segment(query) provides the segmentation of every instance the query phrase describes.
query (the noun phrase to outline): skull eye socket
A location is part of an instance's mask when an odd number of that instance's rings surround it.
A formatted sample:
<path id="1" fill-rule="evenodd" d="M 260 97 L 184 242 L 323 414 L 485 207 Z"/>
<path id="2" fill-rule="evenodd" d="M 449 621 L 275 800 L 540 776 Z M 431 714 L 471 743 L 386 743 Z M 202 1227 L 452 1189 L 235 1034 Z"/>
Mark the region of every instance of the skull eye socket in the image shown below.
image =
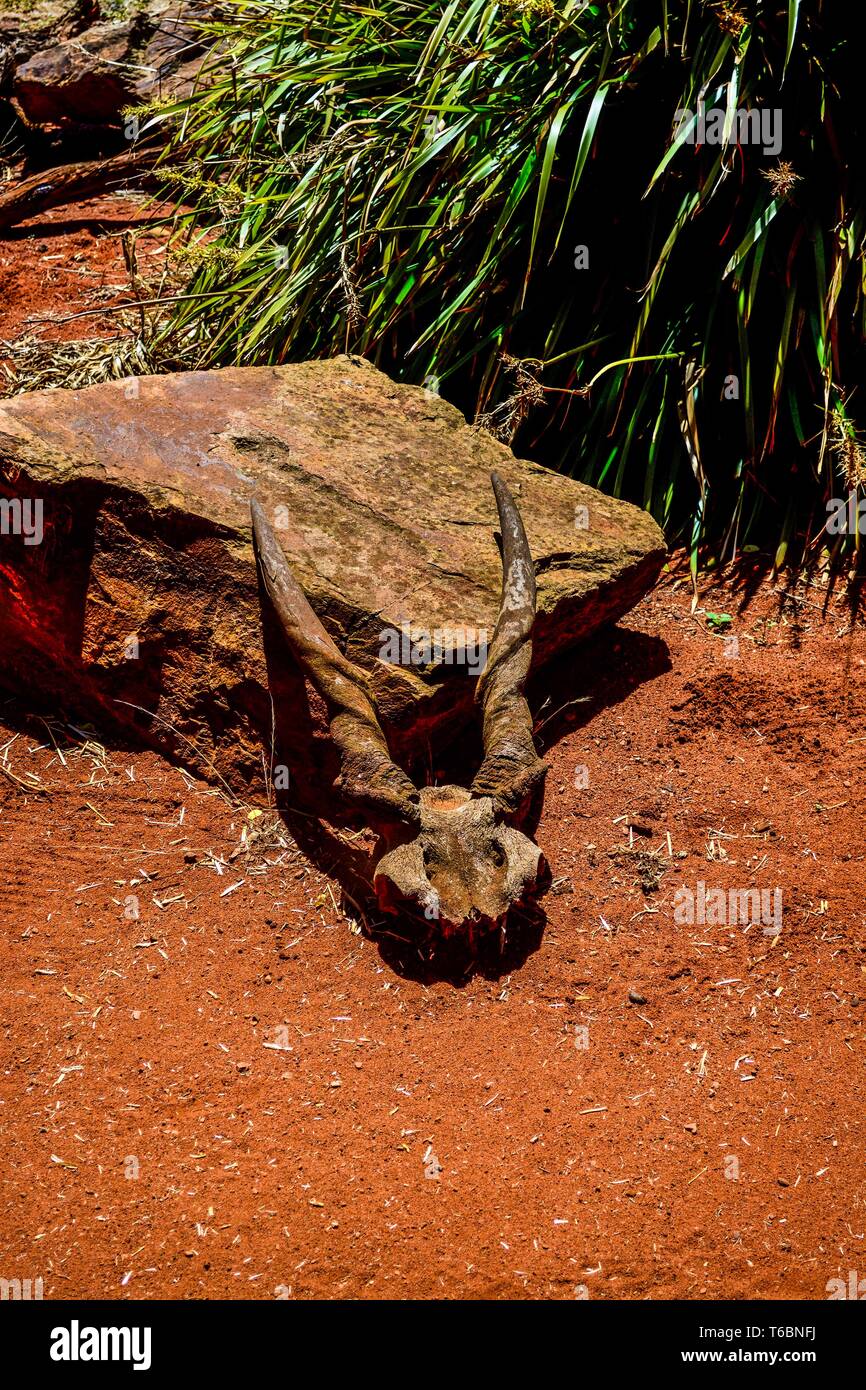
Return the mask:
<path id="1" fill-rule="evenodd" d="M 507 860 L 503 849 L 497 845 L 493 847 L 491 854 L 491 861 L 496 868 L 502 868 Z"/>
<path id="2" fill-rule="evenodd" d="M 423 848 L 422 857 L 425 868 L 437 867 L 440 861 L 439 856 L 435 849 L 430 844 L 425 844 Z"/>

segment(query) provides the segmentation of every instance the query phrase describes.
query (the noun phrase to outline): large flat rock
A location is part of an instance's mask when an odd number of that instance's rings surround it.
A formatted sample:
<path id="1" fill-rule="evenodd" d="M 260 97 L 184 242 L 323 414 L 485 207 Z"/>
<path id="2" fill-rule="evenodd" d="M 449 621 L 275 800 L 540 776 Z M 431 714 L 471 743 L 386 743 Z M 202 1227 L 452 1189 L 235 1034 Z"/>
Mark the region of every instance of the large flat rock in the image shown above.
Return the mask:
<path id="1" fill-rule="evenodd" d="M 538 572 L 537 664 L 617 619 L 653 584 L 665 554 L 661 531 L 645 512 L 512 455 L 507 448 L 468 426 L 455 408 L 421 388 L 395 384 L 363 360 L 345 357 L 276 368 L 241 368 L 112 382 L 80 391 L 46 391 L 5 400 L 0 407 L 0 499 L 6 532 L 15 529 L 15 501 L 42 503 L 43 537 L 0 534 L 0 683 L 38 700 L 128 730 L 185 757 L 193 740 L 203 765 L 211 764 L 236 787 L 260 779 L 272 740 L 269 688 L 275 693 L 279 759 L 288 762 L 302 800 L 318 801 L 312 772 L 331 774 L 317 701 L 310 701 L 268 613 L 265 626 L 251 541 L 249 498 L 259 496 L 275 525 L 300 583 L 342 647 L 369 670 L 394 751 L 404 758 L 427 751 L 470 715 L 474 680 L 463 664 L 420 667 L 380 660 L 384 630 L 442 633 L 446 650 L 456 628 L 493 633 L 501 578 L 490 470 L 500 470 L 518 498 Z"/>

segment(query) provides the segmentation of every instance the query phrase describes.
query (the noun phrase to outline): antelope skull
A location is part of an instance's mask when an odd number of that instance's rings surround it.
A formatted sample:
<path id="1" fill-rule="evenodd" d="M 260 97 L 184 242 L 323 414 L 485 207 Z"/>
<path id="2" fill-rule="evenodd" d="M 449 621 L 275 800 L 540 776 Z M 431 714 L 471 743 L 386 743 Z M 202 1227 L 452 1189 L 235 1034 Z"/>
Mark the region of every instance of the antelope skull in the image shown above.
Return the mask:
<path id="1" fill-rule="evenodd" d="M 482 717 L 484 757 L 470 788 L 428 785 L 419 791 L 390 756 L 366 674 L 344 657 L 315 614 L 295 579 L 259 501 L 251 502 L 252 521 L 263 582 L 297 662 L 327 704 L 330 730 L 341 760 L 336 789 L 363 809 L 371 826 L 379 832 L 386 850 L 375 867 L 373 883 L 381 909 L 427 919 L 445 935 L 503 924 L 510 907 L 531 900 L 542 889 L 547 866 L 537 845 L 518 828 L 547 772 L 535 750 L 530 712 L 522 690 L 530 665 L 536 594 L 534 567 L 519 511 L 504 481 L 494 472 L 491 478 L 498 508 L 502 541 L 503 580 L 499 615 L 476 694 Z"/>

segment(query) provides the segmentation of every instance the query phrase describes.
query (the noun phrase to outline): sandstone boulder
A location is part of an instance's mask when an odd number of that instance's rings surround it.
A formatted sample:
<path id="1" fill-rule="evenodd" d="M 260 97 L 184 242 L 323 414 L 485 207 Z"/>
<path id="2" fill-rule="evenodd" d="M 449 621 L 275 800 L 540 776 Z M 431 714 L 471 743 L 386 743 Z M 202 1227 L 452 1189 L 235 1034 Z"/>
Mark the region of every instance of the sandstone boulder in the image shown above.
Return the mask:
<path id="1" fill-rule="evenodd" d="M 343 649 L 369 672 L 393 751 L 406 762 L 425 758 L 471 716 L 477 660 L 495 623 L 501 578 L 490 470 L 500 470 L 520 504 L 538 574 L 535 667 L 629 609 L 655 581 L 666 551 L 660 529 L 643 511 L 524 460 L 467 424 L 456 409 L 423 388 L 396 384 L 361 359 L 341 358 L 282 367 L 241 368 L 138 379 L 72 391 L 48 391 L 15 397 L 0 404 L 0 681 L 6 688 L 161 746 L 239 787 L 261 782 L 275 727 L 275 760 L 289 767 L 299 801 L 321 805 L 321 784 L 333 771 L 321 711 L 309 695 L 260 594 L 251 541 L 249 498 L 260 498 L 309 600 Z"/>

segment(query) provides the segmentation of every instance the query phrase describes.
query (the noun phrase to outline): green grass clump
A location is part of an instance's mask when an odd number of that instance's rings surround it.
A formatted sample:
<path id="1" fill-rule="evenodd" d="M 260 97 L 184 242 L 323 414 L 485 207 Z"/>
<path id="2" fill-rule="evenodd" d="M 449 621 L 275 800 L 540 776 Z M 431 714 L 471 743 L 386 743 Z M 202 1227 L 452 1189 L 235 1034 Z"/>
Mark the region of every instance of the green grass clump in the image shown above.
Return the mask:
<path id="1" fill-rule="evenodd" d="M 348 350 L 365 355 L 399 379 L 430 383 L 520 451 L 645 506 L 696 554 L 702 540 L 727 558 L 747 544 L 771 545 L 779 560 L 824 541 L 841 555 L 857 538 L 823 536 L 827 500 L 866 481 L 850 464 L 862 455 L 854 390 L 864 372 L 864 188 L 860 78 L 848 12 L 818 0 L 702 2 L 696 0 L 445 2 L 318 3 L 314 0 L 235 0 L 230 18 L 210 26 L 214 45 L 208 76 L 192 99 L 152 116 L 174 124 L 166 166 L 178 196 L 177 232 L 187 239 L 190 278 L 170 330 L 198 341 L 201 364 L 283 362 Z M 748 142 L 736 112 L 779 111 L 781 148 Z M 720 144 L 692 140 L 699 101 L 723 114 Z"/>

